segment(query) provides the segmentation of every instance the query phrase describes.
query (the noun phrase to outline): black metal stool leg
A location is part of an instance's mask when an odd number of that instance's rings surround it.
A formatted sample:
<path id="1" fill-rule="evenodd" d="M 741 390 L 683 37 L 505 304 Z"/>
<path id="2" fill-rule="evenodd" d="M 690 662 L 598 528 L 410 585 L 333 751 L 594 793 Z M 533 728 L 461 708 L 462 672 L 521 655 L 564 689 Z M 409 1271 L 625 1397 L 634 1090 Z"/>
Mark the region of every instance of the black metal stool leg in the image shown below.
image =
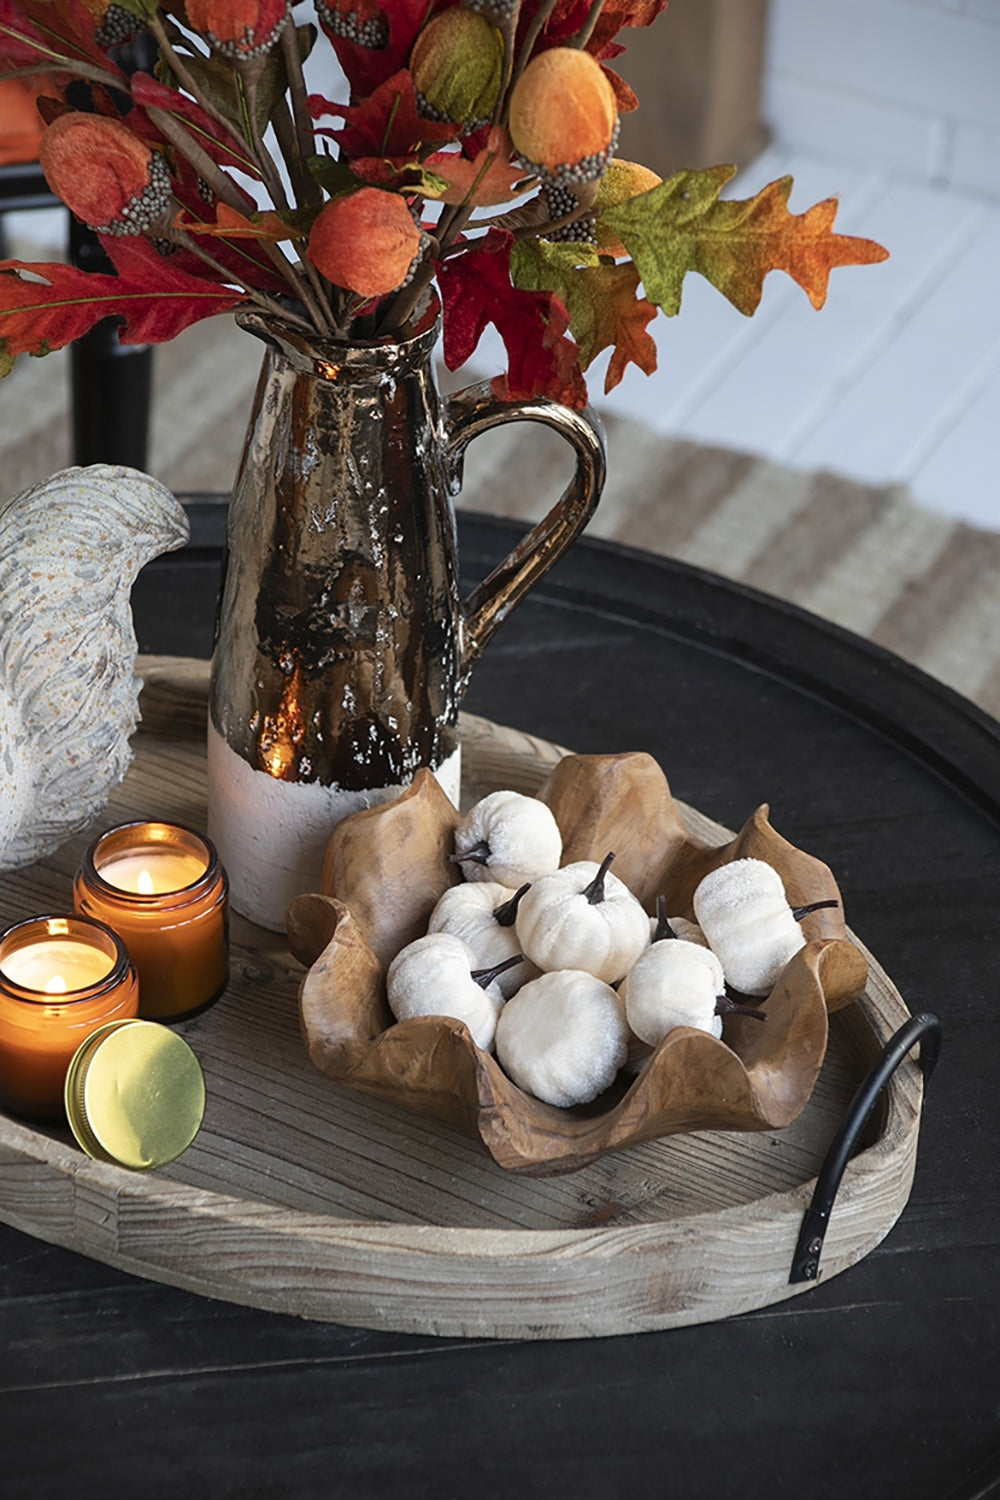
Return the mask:
<path id="1" fill-rule="evenodd" d="M 128 346 L 120 344 L 117 333 L 118 319 L 107 318 L 70 346 L 73 463 L 80 465 L 100 463 L 126 465 L 145 472 L 148 465 L 148 441 L 152 385 L 152 349 L 148 346 Z"/>
<path id="2" fill-rule="evenodd" d="M 122 345 L 117 337 L 118 318 L 105 318 L 70 347 L 70 376 L 72 419 L 72 460 L 77 465 L 102 463 L 126 465 L 143 471 L 147 469 L 152 390 L 153 350 L 149 345 Z M 94 233 L 72 219 L 70 226 L 70 255 L 73 263 L 84 270 L 109 272 L 113 270 Z"/>

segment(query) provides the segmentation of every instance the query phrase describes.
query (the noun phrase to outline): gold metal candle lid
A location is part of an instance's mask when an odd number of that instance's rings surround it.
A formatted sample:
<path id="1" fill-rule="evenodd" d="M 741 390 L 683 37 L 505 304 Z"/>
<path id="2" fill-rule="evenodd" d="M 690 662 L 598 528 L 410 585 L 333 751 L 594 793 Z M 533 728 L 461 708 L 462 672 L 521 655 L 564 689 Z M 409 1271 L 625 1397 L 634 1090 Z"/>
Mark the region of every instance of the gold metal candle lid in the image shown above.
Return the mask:
<path id="1" fill-rule="evenodd" d="M 203 1073 L 195 1054 L 182 1038 L 159 1023 L 141 1020 L 122 1020 L 100 1027 L 78 1048 L 67 1071 L 64 1094 L 67 1119 L 80 1146 L 91 1157 L 137 1170 L 149 1170 L 171 1162 L 191 1144 L 202 1123 L 206 1099 Z"/>

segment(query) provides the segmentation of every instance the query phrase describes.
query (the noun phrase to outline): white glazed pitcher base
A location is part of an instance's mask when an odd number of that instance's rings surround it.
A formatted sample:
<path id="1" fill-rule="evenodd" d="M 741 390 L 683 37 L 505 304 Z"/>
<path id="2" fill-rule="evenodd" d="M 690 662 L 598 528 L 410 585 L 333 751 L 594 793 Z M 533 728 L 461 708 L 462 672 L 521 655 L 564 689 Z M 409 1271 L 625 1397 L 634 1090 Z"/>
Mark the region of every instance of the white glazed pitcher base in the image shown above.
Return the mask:
<path id="1" fill-rule="evenodd" d="M 391 800 L 403 789 L 400 785 L 357 791 L 305 782 L 285 782 L 248 766 L 210 722 L 207 749 L 208 797 L 208 834 L 215 845 L 230 882 L 230 904 L 235 911 L 268 930 L 284 933 L 287 908 L 294 896 L 318 889 L 325 849 L 332 827 L 350 813 Z M 459 805 L 461 750 L 459 746 L 434 773 L 454 805 Z"/>

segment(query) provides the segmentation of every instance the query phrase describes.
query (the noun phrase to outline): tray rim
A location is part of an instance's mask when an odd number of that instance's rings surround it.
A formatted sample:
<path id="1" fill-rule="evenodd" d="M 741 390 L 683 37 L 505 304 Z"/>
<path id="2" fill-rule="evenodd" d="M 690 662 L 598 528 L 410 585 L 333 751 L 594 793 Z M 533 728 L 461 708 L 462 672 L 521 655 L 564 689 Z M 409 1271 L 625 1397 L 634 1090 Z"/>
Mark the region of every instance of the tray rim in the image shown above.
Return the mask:
<path id="1" fill-rule="evenodd" d="M 818 1283 L 787 1283 L 798 1230 L 816 1179 L 733 1207 L 641 1224 L 538 1229 L 449 1226 L 323 1215 L 135 1173 L 85 1157 L 68 1144 L 0 1113 L 0 1218 L 13 1227 L 139 1276 L 244 1305 L 360 1327 L 464 1337 L 570 1338 L 652 1330 L 718 1319 L 800 1294 Z M 907 1062 L 890 1079 L 877 1140 L 852 1159 L 845 1172 L 825 1243 L 819 1282 L 861 1260 L 886 1236 L 906 1204 L 914 1174 L 923 1086 L 919 1068 Z M 910 1015 L 900 994 L 874 958 L 854 936 L 870 964 L 866 997 L 837 1014 L 868 1049 L 880 1046 Z M 178 694 L 193 693 L 196 712 L 208 665 L 183 659 L 147 660 L 150 720 L 161 688 L 175 714 Z M 463 743 L 474 757 L 502 753 L 496 725 L 463 715 Z M 518 731 L 509 732 L 522 754 L 560 756 L 566 752 Z M 696 825 L 725 842 L 730 832 L 686 807 Z M 164 1227 L 180 1217 L 179 1250 L 164 1247 Z M 484 1285 L 481 1273 L 502 1263 L 502 1277 Z M 182 1251 L 194 1266 L 179 1264 Z"/>

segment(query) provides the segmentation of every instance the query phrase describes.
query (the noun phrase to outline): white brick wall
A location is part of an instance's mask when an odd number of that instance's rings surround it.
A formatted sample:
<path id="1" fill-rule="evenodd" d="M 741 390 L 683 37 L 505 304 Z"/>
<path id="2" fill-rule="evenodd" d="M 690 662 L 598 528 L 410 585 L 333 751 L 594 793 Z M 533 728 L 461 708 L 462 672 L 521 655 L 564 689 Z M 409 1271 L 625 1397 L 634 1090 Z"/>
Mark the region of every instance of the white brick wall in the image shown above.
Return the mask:
<path id="1" fill-rule="evenodd" d="M 778 144 L 883 168 L 927 184 L 973 190 L 1000 199 L 1000 0 L 771 0 L 763 107 Z"/>

